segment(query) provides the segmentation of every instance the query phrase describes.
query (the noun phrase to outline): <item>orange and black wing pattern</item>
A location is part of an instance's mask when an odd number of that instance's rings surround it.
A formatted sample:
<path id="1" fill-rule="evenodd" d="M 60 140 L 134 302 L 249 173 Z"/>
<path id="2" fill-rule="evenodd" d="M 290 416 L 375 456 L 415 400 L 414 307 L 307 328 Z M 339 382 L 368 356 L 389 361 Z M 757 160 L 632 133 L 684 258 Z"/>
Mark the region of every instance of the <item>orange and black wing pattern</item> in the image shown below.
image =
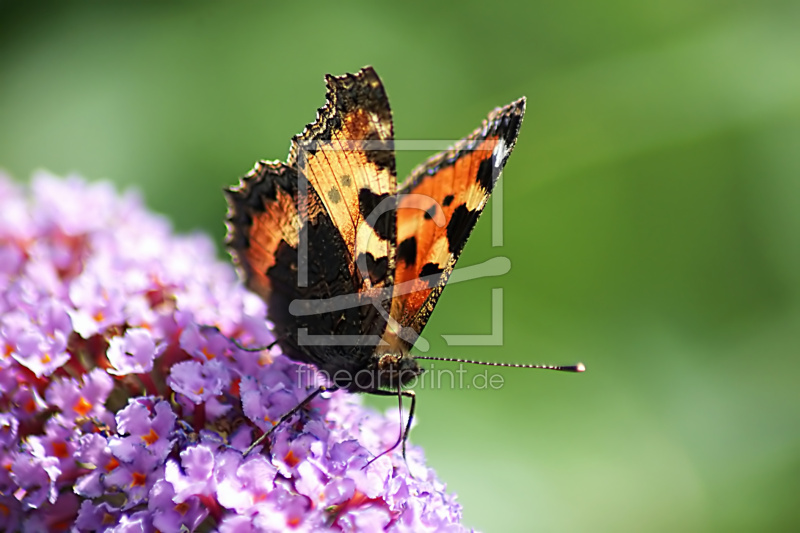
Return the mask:
<path id="1" fill-rule="evenodd" d="M 397 230 L 397 253 L 391 316 L 403 329 L 412 328 L 401 336 L 407 349 L 424 327 L 492 191 L 515 144 L 525 110 L 525 99 L 522 98 L 502 108 L 495 109 L 479 128 L 448 151 L 438 154 L 414 170 L 398 191 Z"/>
<path id="2" fill-rule="evenodd" d="M 353 278 L 359 278 L 359 289 L 364 290 L 391 285 L 394 266 L 396 234 L 395 229 L 394 199 L 396 192 L 396 174 L 392 119 L 388 101 L 380 79 L 370 66 L 353 75 L 327 76 L 327 104 L 318 111 L 317 121 L 293 139 L 289 161 L 308 182 L 318 195 L 325 212 L 341 235 L 351 262 Z"/>
<path id="3" fill-rule="evenodd" d="M 295 360 L 311 363 L 327 373 L 373 368 L 382 353 L 407 353 L 424 327 L 491 192 L 516 141 L 525 108 L 524 98 L 493 111 L 478 130 L 415 170 L 401 188 L 397 189 L 392 118 L 386 93 L 374 69 L 367 67 L 355 74 L 327 78 L 326 104 L 318 110 L 316 121 L 294 138 L 287 162 L 261 161 L 229 191 L 228 246 L 246 285 L 268 303 L 268 318 L 275 324 L 277 338 L 284 352 Z"/>
<path id="4" fill-rule="evenodd" d="M 396 237 L 396 177 L 391 112 L 382 84 L 371 67 L 354 74 L 327 78 L 326 104 L 318 110 L 316 121 L 294 138 L 287 162 L 263 161 L 226 192 L 229 205 L 227 244 L 245 284 L 267 302 L 269 319 L 276 325 L 276 334 L 284 353 L 297 360 L 314 364 L 323 371 L 365 367 L 385 329 L 390 303 L 388 296 L 380 305 L 366 295 L 390 291 L 395 267 Z"/>

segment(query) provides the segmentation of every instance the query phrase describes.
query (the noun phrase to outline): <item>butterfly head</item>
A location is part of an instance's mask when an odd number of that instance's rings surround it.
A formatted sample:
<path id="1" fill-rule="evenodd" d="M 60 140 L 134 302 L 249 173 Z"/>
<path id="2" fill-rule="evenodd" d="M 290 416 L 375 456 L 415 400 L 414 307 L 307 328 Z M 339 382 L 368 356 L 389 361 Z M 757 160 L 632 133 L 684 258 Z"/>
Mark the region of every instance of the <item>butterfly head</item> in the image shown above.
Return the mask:
<path id="1" fill-rule="evenodd" d="M 377 365 L 377 378 L 378 388 L 391 389 L 407 386 L 423 373 L 424 369 L 420 367 L 414 357 L 408 353 L 398 352 L 400 353 L 386 353 L 378 356 Z"/>

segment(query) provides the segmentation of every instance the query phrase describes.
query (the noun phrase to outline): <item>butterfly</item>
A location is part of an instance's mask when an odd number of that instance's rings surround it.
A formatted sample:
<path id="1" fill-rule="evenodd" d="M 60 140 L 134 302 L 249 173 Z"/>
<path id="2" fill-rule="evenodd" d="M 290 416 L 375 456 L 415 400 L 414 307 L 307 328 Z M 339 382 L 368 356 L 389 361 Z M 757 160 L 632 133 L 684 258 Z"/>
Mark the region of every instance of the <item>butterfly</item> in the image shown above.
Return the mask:
<path id="1" fill-rule="evenodd" d="M 276 340 L 285 355 L 298 362 L 314 365 L 329 381 L 280 420 L 284 420 L 325 389 L 411 397 L 411 412 L 402 439 L 404 446 L 415 407 L 414 391 L 403 389 L 424 371 L 410 352 L 428 320 L 516 142 L 525 110 L 525 97 L 492 111 L 478 128 L 448 150 L 419 165 L 401 185 L 397 183 L 392 115 L 382 81 L 370 66 L 354 74 L 327 77 L 326 104 L 318 110 L 316 120 L 293 138 L 287 161 L 261 161 L 233 187 L 226 191 L 229 206 L 227 245 L 245 285 L 267 302 L 267 318 L 274 324 Z"/>

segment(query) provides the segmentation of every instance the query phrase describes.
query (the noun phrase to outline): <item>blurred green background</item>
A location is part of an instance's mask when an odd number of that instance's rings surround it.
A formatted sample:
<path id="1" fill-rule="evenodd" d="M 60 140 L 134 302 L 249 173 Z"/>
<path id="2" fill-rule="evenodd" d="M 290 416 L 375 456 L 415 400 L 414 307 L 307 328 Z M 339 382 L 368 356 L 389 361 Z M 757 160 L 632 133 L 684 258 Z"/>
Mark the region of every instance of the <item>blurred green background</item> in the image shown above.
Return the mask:
<path id="1" fill-rule="evenodd" d="M 800 523 L 800 36 L 798 2 L 687 0 L 650 2 L 614 1 L 405 3 L 295 2 L 0 2 L 0 165 L 22 181 L 37 167 L 141 188 L 151 209 L 168 214 L 179 231 L 203 230 L 221 243 L 225 210 L 221 190 L 263 158 L 286 158 L 290 140 L 324 102 L 323 74 L 352 72 L 370 63 L 382 77 L 391 100 L 398 139 L 453 139 L 470 132 L 491 109 L 526 94 L 529 106 L 519 141 L 504 175 L 504 247 L 491 247 L 491 219 L 484 216 L 459 264 L 468 266 L 498 255 L 511 258 L 510 274 L 448 287 L 425 332 L 435 354 L 495 361 L 586 363 L 589 372 L 577 376 L 525 370 L 506 372 L 502 390 L 422 390 L 413 442 L 424 446 L 430 463 L 461 499 L 466 525 L 492 531 L 786 531 Z M 504 288 L 504 346 L 448 347 L 439 335 L 491 332 L 491 288 Z M 402 176 L 429 154 L 401 152 L 397 159 Z M 393 402 L 369 401 L 392 411 Z"/>

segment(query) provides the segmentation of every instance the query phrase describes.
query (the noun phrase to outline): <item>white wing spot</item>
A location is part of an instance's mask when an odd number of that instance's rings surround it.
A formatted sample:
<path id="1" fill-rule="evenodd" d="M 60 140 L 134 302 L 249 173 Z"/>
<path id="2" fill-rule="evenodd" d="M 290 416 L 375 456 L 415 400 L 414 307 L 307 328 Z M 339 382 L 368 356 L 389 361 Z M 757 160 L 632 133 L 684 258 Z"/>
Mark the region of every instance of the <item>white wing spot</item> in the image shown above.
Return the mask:
<path id="1" fill-rule="evenodd" d="M 495 146 L 493 151 L 494 165 L 497 168 L 501 167 L 503 162 L 506 158 L 508 154 L 508 148 L 504 140 L 501 137 Z"/>

